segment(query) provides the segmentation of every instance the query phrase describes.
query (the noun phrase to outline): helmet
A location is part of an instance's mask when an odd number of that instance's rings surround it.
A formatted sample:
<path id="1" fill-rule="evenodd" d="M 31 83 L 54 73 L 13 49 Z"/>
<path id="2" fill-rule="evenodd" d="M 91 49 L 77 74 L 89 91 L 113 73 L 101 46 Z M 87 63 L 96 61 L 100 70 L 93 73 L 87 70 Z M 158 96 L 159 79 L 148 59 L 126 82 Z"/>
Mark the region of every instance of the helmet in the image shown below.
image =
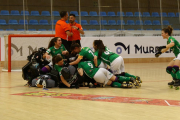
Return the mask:
<path id="1" fill-rule="evenodd" d="M 39 52 L 43 54 L 46 53 L 46 48 L 42 47 L 38 49 L 38 53 Z"/>
<path id="2" fill-rule="evenodd" d="M 69 80 L 71 77 L 70 71 L 68 67 L 64 67 L 61 71 L 61 73 L 65 80 Z"/>

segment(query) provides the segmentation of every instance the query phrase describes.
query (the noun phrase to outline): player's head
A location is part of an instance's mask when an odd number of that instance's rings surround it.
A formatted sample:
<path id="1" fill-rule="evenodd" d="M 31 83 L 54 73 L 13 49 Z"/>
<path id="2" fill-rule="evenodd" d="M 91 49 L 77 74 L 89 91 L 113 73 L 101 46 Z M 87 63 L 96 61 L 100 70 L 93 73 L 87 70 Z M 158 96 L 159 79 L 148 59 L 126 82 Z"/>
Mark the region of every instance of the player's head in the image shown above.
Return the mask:
<path id="1" fill-rule="evenodd" d="M 52 39 L 51 40 L 49 43 L 48 48 L 52 47 L 53 46 L 57 46 L 57 47 L 61 46 L 62 43 L 61 38 L 57 37 L 55 37 Z"/>
<path id="2" fill-rule="evenodd" d="M 53 65 L 58 64 L 56 65 L 63 66 L 63 59 L 61 55 L 57 55 L 52 58 Z"/>
<path id="3" fill-rule="evenodd" d="M 76 18 L 77 17 L 73 14 L 71 14 L 70 13 L 69 18 L 70 23 L 74 23 L 74 22 Z"/>
<path id="4" fill-rule="evenodd" d="M 100 57 L 105 50 L 105 47 L 102 41 L 103 40 L 94 40 L 93 44 L 93 48 L 96 50 L 100 50 L 99 51 L 98 57 Z"/>
<path id="5" fill-rule="evenodd" d="M 105 47 L 102 41 L 103 40 L 94 40 L 93 44 L 93 48 L 96 50 L 100 49 L 104 49 Z"/>
<path id="6" fill-rule="evenodd" d="M 81 47 L 78 43 L 77 44 L 74 40 L 71 45 L 71 51 L 75 53 L 79 53 L 81 51 Z"/>
<path id="7" fill-rule="evenodd" d="M 60 13 L 61 19 L 62 17 L 65 21 L 68 20 L 68 12 L 66 11 L 61 11 Z"/>
<path id="8" fill-rule="evenodd" d="M 161 36 L 162 34 L 163 39 L 167 39 L 168 37 L 172 35 L 173 28 L 170 26 L 166 27 L 168 28 L 163 28 L 162 31 Z"/>

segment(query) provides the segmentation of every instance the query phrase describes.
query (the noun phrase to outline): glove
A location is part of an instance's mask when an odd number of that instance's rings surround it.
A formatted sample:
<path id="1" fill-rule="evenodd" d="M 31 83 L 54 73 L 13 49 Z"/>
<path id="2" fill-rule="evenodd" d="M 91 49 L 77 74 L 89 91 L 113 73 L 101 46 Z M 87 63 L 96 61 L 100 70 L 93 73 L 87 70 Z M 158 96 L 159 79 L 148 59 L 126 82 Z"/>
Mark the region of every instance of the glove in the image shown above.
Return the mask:
<path id="1" fill-rule="evenodd" d="M 74 88 L 78 89 L 79 87 L 79 85 L 77 84 L 72 84 L 71 83 L 70 88 Z"/>
<path id="2" fill-rule="evenodd" d="M 155 54 L 155 57 L 159 57 L 162 53 L 163 52 L 159 52 Z"/>
<path id="3" fill-rule="evenodd" d="M 63 67 L 68 67 L 69 65 L 69 63 L 64 63 Z"/>
<path id="4" fill-rule="evenodd" d="M 157 51 L 160 52 L 161 52 L 162 49 L 166 48 L 166 46 L 159 46 L 158 48 L 157 46 Z"/>

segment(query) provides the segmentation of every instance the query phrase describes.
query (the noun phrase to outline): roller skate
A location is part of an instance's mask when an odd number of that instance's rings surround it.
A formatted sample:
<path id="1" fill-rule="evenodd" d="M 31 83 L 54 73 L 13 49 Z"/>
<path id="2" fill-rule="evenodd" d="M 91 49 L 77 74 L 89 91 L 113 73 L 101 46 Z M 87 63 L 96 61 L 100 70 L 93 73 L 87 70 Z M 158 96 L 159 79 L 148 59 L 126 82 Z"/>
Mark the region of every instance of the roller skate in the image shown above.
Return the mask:
<path id="1" fill-rule="evenodd" d="M 137 88 L 141 87 L 141 83 L 140 85 L 139 80 L 137 80 L 132 77 L 130 78 L 130 82 L 132 82 L 136 88 Z"/>
<path id="2" fill-rule="evenodd" d="M 172 81 L 168 83 L 168 86 L 171 88 L 173 88 L 175 81 L 173 79 Z"/>
<path id="3" fill-rule="evenodd" d="M 142 81 L 139 76 L 136 76 L 136 80 L 140 81 L 138 82 L 141 83 L 142 83 Z"/>
<path id="4" fill-rule="evenodd" d="M 132 88 L 133 87 L 133 83 L 132 82 L 128 82 L 124 81 L 121 86 L 123 88 Z"/>
<path id="5" fill-rule="evenodd" d="M 177 81 L 176 79 L 173 86 L 175 87 L 175 90 L 179 90 L 180 82 L 179 78 Z"/>

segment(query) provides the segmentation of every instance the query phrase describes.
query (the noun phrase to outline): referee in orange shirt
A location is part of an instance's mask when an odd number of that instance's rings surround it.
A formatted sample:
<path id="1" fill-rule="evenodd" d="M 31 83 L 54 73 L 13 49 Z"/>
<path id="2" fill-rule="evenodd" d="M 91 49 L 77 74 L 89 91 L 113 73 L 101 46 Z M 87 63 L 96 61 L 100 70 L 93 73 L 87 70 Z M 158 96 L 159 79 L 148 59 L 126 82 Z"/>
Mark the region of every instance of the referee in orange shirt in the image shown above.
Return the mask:
<path id="1" fill-rule="evenodd" d="M 70 23 L 68 24 L 70 28 L 70 32 L 74 33 L 73 34 L 73 35 L 68 37 L 68 42 L 71 47 L 72 41 L 74 41 L 80 45 L 81 45 L 80 40 L 81 40 L 80 33 L 83 34 L 84 34 L 84 32 L 81 25 L 75 22 L 76 18 L 77 17 L 73 14 L 71 14 L 70 13 L 69 18 Z"/>
<path id="2" fill-rule="evenodd" d="M 61 11 L 60 13 L 61 19 L 57 21 L 56 25 L 55 26 L 55 37 L 60 37 L 62 41 L 62 43 L 69 52 L 70 52 L 70 45 L 68 45 L 68 41 L 66 40 L 68 40 L 68 36 L 73 36 L 73 34 L 74 33 L 70 32 L 70 28 L 68 24 L 67 25 L 66 20 L 68 20 L 68 12 L 66 11 Z"/>

